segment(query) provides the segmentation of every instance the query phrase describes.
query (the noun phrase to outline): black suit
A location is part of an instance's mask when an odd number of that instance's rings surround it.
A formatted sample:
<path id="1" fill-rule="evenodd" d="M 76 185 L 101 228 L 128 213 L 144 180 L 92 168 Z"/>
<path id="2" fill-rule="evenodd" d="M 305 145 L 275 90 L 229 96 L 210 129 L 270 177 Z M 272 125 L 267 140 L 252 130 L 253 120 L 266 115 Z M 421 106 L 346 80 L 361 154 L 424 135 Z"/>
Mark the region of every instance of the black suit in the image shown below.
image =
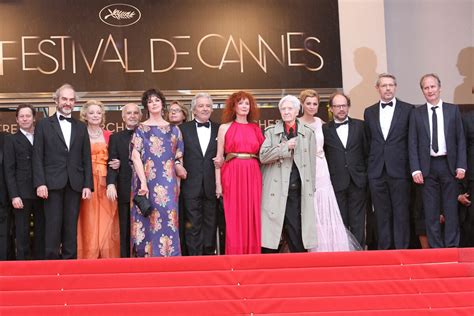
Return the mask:
<path id="1" fill-rule="evenodd" d="M 378 249 L 384 249 L 394 248 L 399 249 L 408 248 L 410 237 L 410 218 L 409 213 L 410 179 L 408 156 L 408 135 L 410 114 L 414 106 L 397 99 L 387 137 L 384 140 L 380 118 L 380 103 L 376 103 L 365 110 L 364 117 L 369 146 L 368 173 L 369 184 L 376 217 L 378 236 Z"/>
<path id="2" fill-rule="evenodd" d="M 45 218 L 46 222 L 45 249 L 47 259 L 56 259 L 60 258 L 69 259 L 77 258 L 77 223 L 82 189 L 87 188 L 93 189 L 90 143 L 86 125 L 72 118 L 71 127 L 70 149 L 67 147 L 57 115 L 55 114 L 50 117 L 39 121 L 36 127 L 33 155 L 33 180 L 35 188 L 45 184 L 48 189 L 48 197 L 44 202 Z"/>
<path id="3" fill-rule="evenodd" d="M 5 148 L 4 159 L 5 175 L 10 201 L 14 198 L 18 197 L 22 199 L 23 205 L 23 209 L 14 209 L 16 246 L 16 259 L 23 260 L 32 258 L 30 251 L 30 239 L 29 230 L 31 213 L 34 213 L 34 259 L 43 259 L 45 254 L 44 244 L 45 224 L 43 206 L 43 202 L 37 197 L 33 183 L 33 173 L 32 164 L 33 146 L 24 134 L 19 130 L 18 132 L 5 138 Z"/>
<path id="4" fill-rule="evenodd" d="M 324 144 L 324 148 L 330 173 L 332 183 L 336 196 L 339 208 L 345 225 L 354 235 L 361 246 L 365 246 L 365 209 L 367 186 L 367 144 L 364 125 L 364 121 L 348 118 L 348 136 L 345 148 L 337 133 L 335 122 L 331 121 L 327 124 L 323 124 Z"/>
<path id="5" fill-rule="evenodd" d="M 11 215 L 10 202 L 8 198 L 8 193 L 4 175 L 4 139 L 8 134 L 2 131 L 0 134 L 0 260 L 8 260 L 11 256 L 11 224 L 10 226 L 11 219 Z"/>
<path id="6" fill-rule="evenodd" d="M 186 222 L 185 229 L 185 237 L 187 248 L 189 255 L 213 254 L 216 248 L 215 246 L 216 240 L 217 211 L 215 187 L 215 170 L 212 158 L 216 157 L 217 149 L 217 141 L 216 141 L 219 125 L 215 123 L 211 122 L 211 133 L 210 140 L 204 155 L 203 155 L 198 136 L 196 122 L 192 121 L 180 125 L 179 127 L 183 136 L 184 146 L 184 156 L 183 158 L 184 166 L 187 171 L 187 178 L 181 182 L 181 195 L 183 199 L 184 210 L 184 214 Z"/>
<path id="7" fill-rule="evenodd" d="M 459 243 L 459 228 L 457 198 L 458 194 L 458 186 L 455 177 L 457 168 L 467 169 L 466 158 L 466 146 L 460 111 L 456 105 L 443 102 L 442 108 L 446 146 L 446 157 L 432 157 L 430 152 L 431 148 L 431 129 L 428 116 L 432 111 L 428 112 L 428 105 L 426 104 L 415 109 L 412 114 L 410 124 L 410 162 L 411 172 L 421 171 L 425 182 L 422 187 L 423 204 L 425 213 L 425 220 L 428 238 L 431 247 L 457 247 Z M 444 238 L 442 238 L 439 216 L 442 210 L 445 217 L 445 229 Z"/>
<path id="8" fill-rule="evenodd" d="M 123 131 L 110 135 L 109 146 L 109 160 L 116 159 L 120 160 L 120 168 L 117 170 L 108 167 L 107 176 L 107 185 L 112 184 L 116 186 L 118 197 L 118 202 L 120 229 L 120 253 L 121 257 L 130 257 L 130 208 L 131 186 L 132 169 L 131 169 L 129 153 L 130 143 L 133 132 L 133 130 L 123 130 Z"/>
<path id="9" fill-rule="evenodd" d="M 463 181 L 465 187 L 462 193 L 467 192 L 471 201 L 471 205 L 467 207 L 463 207 L 460 212 L 461 235 L 460 244 L 461 246 L 470 247 L 474 247 L 474 202 L 473 198 L 474 192 L 474 110 L 471 110 L 470 112 L 463 114 L 463 126 L 466 140 L 467 156 L 467 173 L 465 181 Z"/>

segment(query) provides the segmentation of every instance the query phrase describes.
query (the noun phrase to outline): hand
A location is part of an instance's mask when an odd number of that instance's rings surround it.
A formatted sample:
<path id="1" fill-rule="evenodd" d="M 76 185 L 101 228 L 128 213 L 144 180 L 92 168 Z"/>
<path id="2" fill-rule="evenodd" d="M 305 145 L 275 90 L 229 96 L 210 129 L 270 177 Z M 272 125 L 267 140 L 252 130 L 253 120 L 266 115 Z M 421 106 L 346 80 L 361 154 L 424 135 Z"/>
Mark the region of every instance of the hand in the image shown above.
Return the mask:
<path id="1" fill-rule="evenodd" d="M 43 199 L 47 199 L 48 197 L 48 189 L 46 185 L 42 185 L 37 188 L 37 196 Z"/>
<path id="2" fill-rule="evenodd" d="M 113 159 L 108 162 L 109 167 L 110 167 L 114 170 L 118 170 L 120 167 L 120 160 L 118 159 Z"/>
<path id="3" fill-rule="evenodd" d="M 142 184 L 139 190 L 138 189 L 138 194 L 141 195 L 146 195 L 148 198 L 149 191 L 146 183 Z"/>
<path id="4" fill-rule="evenodd" d="M 445 218 L 443 214 L 440 214 L 440 221 L 439 219 L 440 223 L 440 224 L 444 224 L 445 222 Z"/>
<path id="5" fill-rule="evenodd" d="M 458 195 L 458 202 L 465 206 L 470 206 L 471 204 L 471 200 L 469 198 L 469 194 L 467 193 L 462 194 Z"/>
<path id="6" fill-rule="evenodd" d="M 296 142 L 297 138 L 295 137 L 293 138 L 292 138 L 286 142 L 288 147 L 288 149 L 293 150 L 294 150 L 296 146 Z"/>
<path id="7" fill-rule="evenodd" d="M 422 172 L 418 173 L 412 176 L 413 177 L 413 181 L 417 184 L 422 184 L 424 183 L 424 179 L 422 173 L 420 173 Z"/>
<path id="8" fill-rule="evenodd" d="M 220 183 L 216 183 L 216 197 L 219 198 L 222 196 L 222 185 Z"/>
<path id="9" fill-rule="evenodd" d="M 107 187 L 106 194 L 109 200 L 114 201 L 117 199 L 117 191 L 115 185 L 116 184 L 109 184 Z"/>
<path id="10" fill-rule="evenodd" d="M 12 200 L 12 204 L 15 209 L 23 209 L 24 206 L 21 198 L 19 197 L 14 197 Z"/>
<path id="11" fill-rule="evenodd" d="M 82 193 L 82 199 L 90 199 L 92 194 L 90 189 L 88 188 L 83 188 Z"/>
<path id="12" fill-rule="evenodd" d="M 224 163 L 224 158 L 221 154 L 220 156 L 217 156 L 213 158 L 214 165 L 216 169 L 220 169 Z"/>
<path id="13" fill-rule="evenodd" d="M 182 179 L 186 179 L 187 175 L 187 172 L 185 168 L 180 164 L 176 164 L 175 166 L 176 176 Z"/>
<path id="14" fill-rule="evenodd" d="M 465 173 L 465 171 L 461 169 L 457 169 L 456 172 L 456 179 L 460 180 L 464 179 Z"/>

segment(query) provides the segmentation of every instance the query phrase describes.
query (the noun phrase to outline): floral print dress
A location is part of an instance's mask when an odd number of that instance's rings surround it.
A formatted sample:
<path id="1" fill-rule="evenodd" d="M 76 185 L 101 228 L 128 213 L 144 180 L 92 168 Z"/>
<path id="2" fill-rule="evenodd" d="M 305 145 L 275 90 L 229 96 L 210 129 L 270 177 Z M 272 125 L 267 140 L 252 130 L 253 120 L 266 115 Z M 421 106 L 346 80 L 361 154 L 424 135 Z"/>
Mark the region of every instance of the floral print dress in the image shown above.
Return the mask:
<path id="1" fill-rule="evenodd" d="M 140 154 L 144 168 L 149 194 L 149 199 L 153 207 L 151 215 L 144 217 L 139 208 L 131 201 L 131 252 L 133 257 L 177 256 L 181 254 L 178 225 L 178 203 L 179 189 L 175 169 L 175 160 L 183 156 L 183 141 L 179 128 L 173 125 L 155 126 L 140 124 L 136 129 L 133 135 L 130 147 L 136 149 Z M 141 184 L 135 170 L 133 170 L 132 183 L 132 200 L 140 188 Z"/>

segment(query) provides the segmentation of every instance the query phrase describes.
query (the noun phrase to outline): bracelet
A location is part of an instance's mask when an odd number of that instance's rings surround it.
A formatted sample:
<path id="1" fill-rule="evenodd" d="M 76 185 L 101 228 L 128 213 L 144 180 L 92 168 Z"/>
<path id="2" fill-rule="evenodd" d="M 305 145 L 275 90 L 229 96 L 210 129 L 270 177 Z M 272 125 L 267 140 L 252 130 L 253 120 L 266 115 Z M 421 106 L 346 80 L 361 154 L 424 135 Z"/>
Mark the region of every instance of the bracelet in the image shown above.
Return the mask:
<path id="1" fill-rule="evenodd" d="M 181 163 L 181 161 L 179 160 L 175 160 L 175 165 L 180 165 Z"/>

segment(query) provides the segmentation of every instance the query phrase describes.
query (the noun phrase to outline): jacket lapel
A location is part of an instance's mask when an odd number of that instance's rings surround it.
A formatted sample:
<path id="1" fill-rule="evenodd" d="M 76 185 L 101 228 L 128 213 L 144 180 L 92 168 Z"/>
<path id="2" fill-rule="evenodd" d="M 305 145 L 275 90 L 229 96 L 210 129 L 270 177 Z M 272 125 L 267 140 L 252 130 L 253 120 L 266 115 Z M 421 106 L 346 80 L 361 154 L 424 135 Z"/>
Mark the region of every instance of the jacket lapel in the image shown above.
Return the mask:
<path id="1" fill-rule="evenodd" d="M 335 121 L 333 120 L 328 123 L 329 130 L 332 136 L 340 146 L 342 148 L 344 148 L 343 144 L 337 133 L 337 130 L 335 125 Z M 349 136 L 347 142 L 346 147 L 347 147 L 349 143 Z M 350 120 L 349 123 L 350 125 Z M 350 133 L 349 134 L 350 136 Z"/>
<path id="2" fill-rule="evenodd" d="M 387 139 L 388 139 L 395 128 L 396 125 L 401 113 L 402 109 L 400 105 L 395 104 L 395 107 L 388 134 L 387 135 Z M 398 103 L 399 101 L 397 100 L 396 102 Z"/>
<path id="3" fill-rule="evenodd" d="M 21 144 L 20 145 L 25 147 L 28 148 L 32 147 L 32 145 L 26 136 L 19 130 L 18 130 L 16 134 L 17 134 L 16 137 L 17 141 Z"/>
<path id="4" fill-rule="evenodd" d="M 215 141 L 217 137 L 218 129 L 217 124 L 215 124 L 210 121 L 211 131 L 211 133 L 209 143 L 207 147 L 206 152 L 204 156 L 208 156 L 211 152 L 215 152 L 213 151 L 217 145 L 217 141 Z"/>
<path id="5" fill-rule="evenodd" d="M 195 120 L 191 121 L 194 123 L 191 129 L 190 130 L 190 136 L 192 140 L 192 142 L 191 142 L 197 151 L 198 152 L 199 152 L 202 157 L 204 156 L 201 148 L 199 138 L 197 134 L 197 129 L 196 122 Z"/>
<path id="6" fill-rule="evenodd" d="M 447 137 L 447 131 L 449 131 L 451 127 L 450 126 L 449 122 L 451 121 L 450 118 L 450 114 L 449 109 L 445 104 L 443 101 L 443 107 L 442 105 L 443 111 L 443 112 L 444 132 L 445 139 L 449 139 Z"/>
<path id="7" fill-rule="evenodd" d="M 375 116 L 375 120 L 374 120 L 376 123 L 377 130 L 379 133 L 382 139 L 384 139 L 383 133 L 381 128 L 380 115 L 380 103 L 377 103 L 375 107 L 373 112 Z"/>
<path id="8" fill-rule="evenodd" d="M 425 104 L 421 110 L 422 117 L 424 128 L 425 126 L 425 130 L 428 136 L 428 139 L 430 139 L 430 129 L 428 115 L 428 104 Z"/>
<path id="9" fill-rule="evenodd" d="M 56 114 L 54 114 L 48 118 L 53 128 L 60 138 L 64 145 L 65 146 L 67 147 L 59 122 L 57 117 Z"/>
<path id="10" fill-rule="evenodd" d="M 355 127 L 353 127 L 353 122 L 351 118 L 349 116 L 348 121 L 348 135 L 347 139 L 346 146 L 345 148 L 349 148 L 355 136 L 354 133 L 355 132 L 351 130 Z"/>

